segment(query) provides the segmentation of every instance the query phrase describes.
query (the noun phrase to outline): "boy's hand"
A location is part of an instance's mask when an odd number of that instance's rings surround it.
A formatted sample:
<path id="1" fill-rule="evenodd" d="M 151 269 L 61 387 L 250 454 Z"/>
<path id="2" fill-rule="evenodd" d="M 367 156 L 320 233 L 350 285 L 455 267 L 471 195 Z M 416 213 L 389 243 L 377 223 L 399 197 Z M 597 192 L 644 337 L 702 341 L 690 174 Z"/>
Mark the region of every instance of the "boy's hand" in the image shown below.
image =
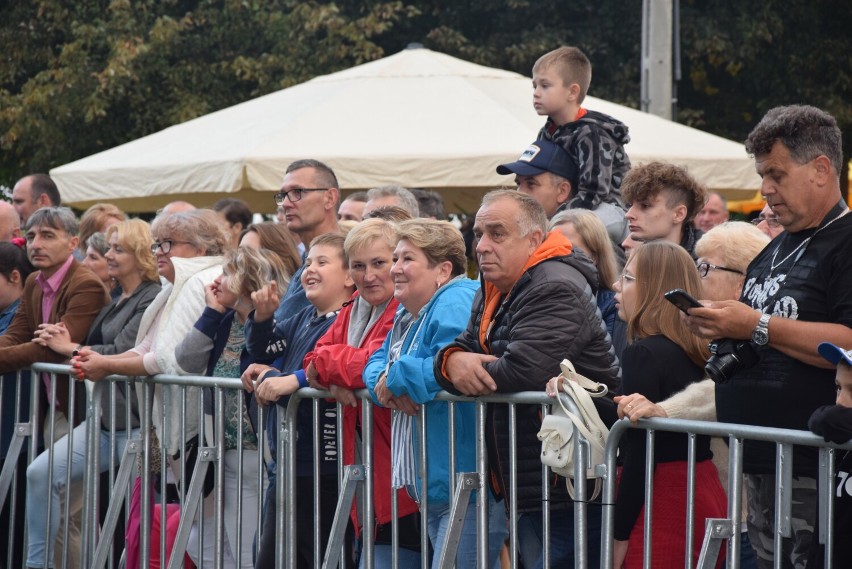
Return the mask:
<path id="1" fill-rule="evenodd" d="M 298 390 L 300 386 L 297 378 L 293 373 L 285 376 L 267 377 L 258 385 L 255 392 L 255 396 L 260 404 L 265 405 L 276 402 L 280 397 L 291 394 Z"/>
<path id="2" fill-rule="evenodd" d="M 276 368 L 265 364 L 253 363 L 248 366 L 241 376 L 241 380 L 246 391 L 251 393 L 254 392 L 258 383 L 264 374 L 270 370 L 275 370 Z"/>
<path id="3" fill-rule="evenodd" d="M 277 283 L 273 280 L 269 284 L 264 286 L 259 290 L 251 294 L 252 301 L 255 307 L 254 320 L 258 322 L 266 321 L 273 316 L 280 303 L 280 296 L 278 292 Z"/>

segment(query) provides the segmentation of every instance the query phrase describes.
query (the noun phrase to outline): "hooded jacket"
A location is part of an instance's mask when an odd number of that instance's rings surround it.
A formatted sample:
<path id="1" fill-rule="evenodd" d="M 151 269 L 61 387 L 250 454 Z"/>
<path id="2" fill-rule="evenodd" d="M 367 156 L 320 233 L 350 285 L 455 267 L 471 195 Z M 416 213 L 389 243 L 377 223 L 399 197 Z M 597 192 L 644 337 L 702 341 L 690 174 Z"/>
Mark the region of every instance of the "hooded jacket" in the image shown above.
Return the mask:
<path id="1" fill-rule="evenodd" d="M 304 369 L 313 363 L 317 372 L 317 382 L 326 388 L 336 385 L 352 390 L 366 388 L 362 374 L 369 357 L 381 347 L 393 324 L 393 319 L 399 305 L 392 297 L 381 315 L 365 333 L 360 345 L 356 347 L 348 345 L 349 328 L 358 295 L 357 291 L 340 313 L 327 332 L 318 340 L 314 349 L 305 356 Z M 373 421 L 373 448 L 374 506 L 375 522 L 379 525 L 387 524 L 392 520 L 391 499 L 391 409 L 375 406 L 372 411 Z M 363 403 L 360 399 L 356 407 L 343 406 L 343 448 L 344 464 L 350 465 L 355 463 L 355 430 L 361 428 Z M 400 518 L 418 511 L 417 504 L 401 488 L 398 492 L 398 513 Z M 353 503 L 351 514 L 354 526 L 359 531 L 357 503 Z"/>
<path id="2" fill-rule="evenodd" d="M 567 151 L 577 168 L 577 180 L 570 180 L 575 191 L 568 207 L 594 210 L 602 202 L 616 204 L 623 207 L 620 189 L 624 176 L 630 168 L 630 161 L 623 147 L 630 141 L 627 126 L 616 119 L 603 113 L 581 109 L 577 119 L 558 127 L 550 118 L 539 133 L 538 138 L 555 142 Z"/>
<path id="3" fill-rule="evenodd" d="M 542 391 L 549 379 L 560 373 L 559 363 L 566 358 L 572 361 L 579 373 L 609 386 L 611 392 L 620 388 L 620 368 L 596 305 L 595 290 L 597 286 L 596 269 L 587 256 L 572 251 L 570 242 L 559 231 L 552 231 L 529 259 L 521 276 L 507 295 L 503 295 L 491 283 L 485 282 L 477 295 L 467 329 L 435 358 L 435 375 L 443 388 L 453 393 L 459 393 L 443 372 L 446 357 L 455 351 L 491 354 L 499 359 L 483 365 L 497 384 L 497 392 Z M 520 511 L 540 511 L 542 506 L 540 443 L 536 437 L 541 423 L 538 406 L 523 405 L 517 407 L 517 460 L 518 506 Z M 487 438 L 492 479 L 497 485 L 496 491 L 505 495 L 509 465 L 508 413 L 506 405 L 488 405 Z M 570 503 L 564 483 L 554 485 L 562 490 L 551 493 L 551 502 Z"/>
<path id="4" fill-rule="evenodd" d="M 464 328 L 475 294 L 479 287 L 477 283 L 466 278 L 457 278 L 440 288 L 421 311 L 402 347 L 401 355 L 389 368 L 386 380 L 387 387 L 395 396 L 406 395 L 415 403 L 426 405 L 428 469 L 427 476 L 427 488 L 429 501 L 445 503 L 450 502 L 449 479 L 448 435 L 449 431 L 448 403 L 433 401 L 436 394 L 442 390 L 433 371 L 433 360 L 439 349 L 451 342 Z M 476 446 L 475 407 L 473 403 L 457 403 L 455 408 L 456 473 L 476 471 L 475 453 L 470 452 Z M 390 333 L 382 345 L 370 358 L 362 376 L 375 401 L 375 387 L 388 362 Z M 415 459 L 419 464 L 418 441 L 415 435 Z M 395 322 L 407 312 L 403 307 L 396 314 Z"/>

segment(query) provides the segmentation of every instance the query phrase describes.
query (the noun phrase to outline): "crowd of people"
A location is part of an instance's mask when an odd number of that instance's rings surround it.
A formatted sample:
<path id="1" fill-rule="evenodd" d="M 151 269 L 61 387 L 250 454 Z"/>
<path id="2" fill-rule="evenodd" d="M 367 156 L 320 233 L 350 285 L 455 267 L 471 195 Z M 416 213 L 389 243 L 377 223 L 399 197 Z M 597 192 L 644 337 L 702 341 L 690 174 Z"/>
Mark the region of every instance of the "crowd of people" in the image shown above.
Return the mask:
<path id="1" fill-rule="evenodd" d="M 438 193 L 386 185 L 343 197 L 332 168 L 312 158 L 292 162 L 274 199 L 278 222 L 254 223 L 251 209 L 238 199 L 225 199 L 206 209 L 173 201 L 148 224 L 107 203 L 91 207 L 78 221 L 46 174 L 26 175 L 14 187 L 11 205 L 0 202 L 0 371 L 3 375 L 2 458 L 5 463 L 12 425 L 29 411 L 10 394 L 20 385 L 20 402 L 37 391 L 42 452 L 29 465 L 18 459 L 19 520 L 11 520 L 5 507 L 0 532 L 25 524 L 28 538 L 8 553 L 15 567 L 75 567 L 79 502 L 66 483 L 79 484 L 86 468 L 85 380 L 165 374 L 241 378 L 245 391 L 226 393 L 223 441 L 208 428 L 216 414 L 212 389 L 156 385 L 149 410 L 140 385 L 119 382 L 100 408 L 99 472 L 114 466 L 150 412 L 156 444 L 175 457 L 192 445 L 219 444 L 223 451 L 223 544 L 219 553 L 209 498 L 193 524 L 188 554 L 196 564 L 266 568 L 275 566 L 276 533 L 278 420 L 293 393 L 308 386 L 328 390 L 334 399 L 319 402 L 319 422 L 306 404 L 297 411 L 295 486 L 300 503 L 320 506 L 317 526 L 310 506 L 297 509 L 297 565 L 308 568 L 326 548 L 338 499 L 338 463 L 359 464 L 364 405 L 372 405 L 372 495 L 352 504 L 347 563 L 357 563 L 365 526 L 370 525 L 375 566 L 414 565 L 444 546 L 451 520 L 451 472 L 475 471 L 475 445 L 487 448 L 487 520 L 478 528 L 475 508 L 469 508 L 458 540 L 457 567 L 477 563 L 477 531 L 488 531 L 488 567 L 496 567 L 508 533 L 509 500 L 515 501 L 519 558 L 527 569 L 544 567 L 544 541 L 553 567 L 574 564 L 574 502 L 560 477 L 542 478 L 538 407 L 487 406 L 485 441 L 478 441 L 474 404 L 435 401 L 440 391 L 469 396 L 554 389 L 560 362 L 567 357 L 580 373 L 608 387 L 621 418 L 676 417 L 798 429 L 809 428 L 839 443 L 851 437 L 852 295 L 846 237 L 852 222 L 840 193 L 841 134 L 833 117 L 814 107 L 792 106 L 770 109 L 746 140 L 768 202 L 755 224 L 728 220 L 725 197 L 708 191 L 684 168 L 663 162 L 630 165 L 628 127 L 612 117 L 581 107 L 591 80 L 591 64 L 578 48 L 560 48 L 541 57 L 533 69 L 534 108 L 547 119 L 535 143 L 497 172 L 514 176 L 515 189 L 495 189 L 484 196 L 468 237 L 446 219 Z M 686 552 L 687 436 L 659 433 L 654 454 L 653 539 L 644 540 L 646 455 L 644 431 L 629 431 L 622 446 L 614 528 L 614 569 L 640 567 L 648 544 L 656 566 L 675 566 L 700 554 L 705 519 L 727 517 L 726 488 L 743 483 L 747 496 L 741 567 L 773 567 L 775 456 L 771 444 L 746 442 L 743 480 L 727 479 L 726 451 L 707 437 L 697 437 L 693 552 Z M 781 567 L 814 567 L 826 556 L 814 534 L 817 517 L 817 458 L 813 449 L 794 449 L 792 536 L 783 540 Z M 602 503 L 589 502 L 586 533 L 590 566 L 599 566 Z M 70 363 L 75 382 L 53 381 L 49 374 L 32 374 L 15 384 L 15 374 L 37 362 Z M 852 514 L 845 459 L 839 463 L 836 516 L 842 526 Z M 662 295 L 679 288 L 702 302 L 682 313 Z M 706 362 L 733 352 L 738 365 L 719 366 L 708 378 Z M 837 541 L 834 556 L 843 560 L 851 545 Z M 455 455 L 448 453 L 451 421 Z M 355 397 L 365 387 L 373 401 Z"/>

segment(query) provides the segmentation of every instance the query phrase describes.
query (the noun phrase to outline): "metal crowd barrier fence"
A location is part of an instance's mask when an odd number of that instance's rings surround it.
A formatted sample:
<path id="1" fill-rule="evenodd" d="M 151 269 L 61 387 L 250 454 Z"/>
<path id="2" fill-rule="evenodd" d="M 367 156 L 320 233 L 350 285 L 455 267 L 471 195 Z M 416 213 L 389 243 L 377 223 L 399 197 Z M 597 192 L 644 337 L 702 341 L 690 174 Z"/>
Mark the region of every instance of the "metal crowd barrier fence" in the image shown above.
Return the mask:
<path id="1" fill-rule="evenodd" d="M 654 489 L 654 450 L 655 432 L 660 431 L 688 434 L 686 537 L 686 555 L 683 567 L 692 567 L 692 556 L 694 533 L 694 499 L 695 495 L 696 437 L 700 435 L 725 438 L 729 447 L 727 506 L 727 518 L 707 519 L 705 536 L 696 568 L 707 569 L 715 567 L 723 542 L 727 543 L 725 561 L 728 569 L 738 569 L 740 564 L 741 533 L 739 529 L 743 494 L 743 445 L 745 439 L 776 444 L 775 475 L 776 479 L 773 551 L 774 567 L 779 568 L 789 565 L 782 558 L 782 540 L 792 536 L 791 514 L 792 504 L 793 446 L 798 445 L 819 448 L 818 497 L 818 541 L 825 546 L 825 568 L 832 568 L 832 554 L 835 537 L 833 514 L 833 499 L 836 450 L 852 450 L 852 442 L 840 445 L 826 442 L 811 432 L 746 425 L 675 419 L 644 419 L 633 425 L 626 419 L 616 423 L 611 430 L 605 450 L 605 465 L 598 467 L 604 478 L 603 504 L 614 504 L 616 496 L 616 456 L 620 439 L 631 428 L 646 430 L 645 500 L 643 565 L 646 569 L 654 566 L 651 544 L 653 515 L 652 500 Z M 604 506 L 601 567 L 612 567 L 613 557 L 614 507 Z"/>
<path id="2" fill-rule="evenodd" d="M 63 549 L 55 555 L 57 567 L 124 567 L 128 560 L 112 536 L 122 532 L 129 519 L 134 473 L 141 479 L 138 503 L 160 505 L 160 528 L 167 527 L 168 476 L 158 476 L 158 487 L 153 487 L 153 465 L 158 461 L 165 466 L 170 460 L 164 444 L 155 452 L 151 412 L 140 412 L 138 430 L 127 428 L 122 431 L 127 440 L 124 450 L 116 447 L 119 433 L 114 426 L 103 432 L 100 423 L 102 401 L 105 397 L 112 417 L 116 416 L 116 386 L 121 383 L 131 395 L 138 384 L 142 394 L 141 410 L 150 410 L 156 386 L 177 388 L 179 396 L 167 403 L 180 408 L 179 440 L 186 440 L 193 429 L 186 422 L 189 392 L 203 386 L 215 390 L 214 441 L 223 441 L 224 392 L 243 389 L 239 379 L 163 375 L 146 378 L 109 377 L 93 385 L 87 397 L 83 487 L 82 536 L 79 559 L 69 558 L 68 531 L 64 529 Z M 516 405 L 537 405 L 546 415 L 551 401 L 545 394 L 531 392 L 471 399 L 442 393 L 436 399 L 449 402 L 450 429 L 447 446 L 450 458 L 449 484 L 453 498 L 452 523 L 443 550 L 433 552 L 442 567 L 453 567 L 463 519 L 473 491 L 488 488 L 485 437 L 486 404 L 508 405 L 511 419 L 510 440 L 515 440 L 514 421 Z M 197 521 L 206 471 L 214 468 L 213 518 L 200 516 L 203 522 L 214 524 L 214 567 L 221 567 L 224 547 L 223 524 L 223 447 L 206 443 L 211 426 L 199 421 L 200 441 L 192 478 L 181 477 L 176 483 L 181 511 L 168 568 L 182 567 L 183 551 L 187 551 L 193 521 Z M 291 397 L 286 413 L 279 413 L 278 454 L 277 499 L 279 506 L 275 527 L 260 530 L 276 532 L 276 567 L 296 567 L 296 533 L 309 530 L 295 523 L 296 502 L 295 479 L 296 455 L 296 410 L 302 399 L 312 400 L 314 425 L 318 425 L 318 403 L 330 393 L 304 388 Z M 363 405 L 362 464 L 344 466 L 339 452 L 339 501 L 327 551 L 319 551 L 319 522 L 313 524 L 316 567 L 344 566 L 344 535 L 356 487 L 362 487 L 365 497 L 373 494 L 372 405 Z M 9 495 L 12 509 L 25 507 L 16 501 L 15 457 L 26 448 L 28 466 L 39 455 L 40 423 L 30 418 L 39 416 L 38 390 L 32 390 L 29 416 L 15 416 L 13 440 L 0 477 L 0 509 Z M 459 403 L 476 404 L 476 472 L 455 472 L 454 406 Z M 167 560 L 166 531 L 160 531 L 159 540 L 150 550 L 153 515 L 151 508 L 139 508 L 139 567 L 151 567 L 153 554 Z M 479 567 L 487 567 L 487 494 L 479 491 L 476 503 Z M 100 502 L 100 438 L 108 439 L 107 483 L 109 487 L 108 508 L 103 513 Z M 71 369 L 65 365 L 35 364 L 32 372 L 51 374 L 51 400 L 55 399 L 57 382 Z M 373 566 L 373 524 L 364 522 L 361 542 L 365 568 Z M 262 451 L 258 453 L 257 508 L 252 517 L 253 526 L 260 527 L 264 480 Z M 427 531 L 428 493 L 422 488 L 420 549 L 425 552 L 431 548 Z M 510 558 L 517 561 L 517 508 L 510 498 Z M 583 545 L 585 506 L 575 508 L 576 536 Z M 53 440 L 57 414 L 55 407 L 46 409 L 47 440 Z M 10 530 L 9 543 L 26 544 L 26 528 L 17 527 Z M 55 454 L 48 443 L 48 487 L 53 487 Z M 258 449 L 264 449 L 264 413 L 262 408 L 257 423 Z M 75 431 L 70 428 L 64 461 L 71 462 Z M 342 412 L 338 404 L 337 449 L 342 449 Z M 514 481 L 517 464 L 514 448 L 510 454 L 509 481 Z M 428 460 L 424 445 L 420 445 L 419 467 L 424 473 Z M 543 511 L 545 553 L 548 549 L 548 508 Z M 244 526 L 243 501 L 237 497 L 238 528 Z M 372 500 L 364 500 L 364 519 L 373 520 Z M 398 563 L 396 519 L 392 528 L 395 568 Z M 547 504 L 548 471 L 542 468 L 543 500 Z M 426 414 L 420 411 L 419 435 L 423 441 L 426 431 Z M 314 445 L 314 472 L 318 472 L 318 440 L 301 442 Z M 577 457 L 588 457 L 587 447 L 577 438 Z M 60 516 L 67 526 L 72 515 L 67 504 Z M 0 399 L 19 396 L 20 384 L 11 394 L 0 390 Z M 252 556 L 252 551 L 240 550 L 239 541 L 233 557 Z M 61 487 L 70 488 L 71 470 L 67 469 Z M 165 432 L 168 410 L 163 409 L 160 430 Z M 356 394 L 361 401 L 371 401 L 364 389 Z M 204 418 L 202 402 L 196 397 L 197 414 Z M 577 557 L 583 567 L 586 552 L 583 546 Z M 315 513 L 319 477 L 314 475 Z M 430 566 L 429 555 L 421 555 L 423 568 Z M 130 410 L 125 408 L 125 425 L 131 425 Z M 239 471 L 237 489 L 247 485 Z M 203 530 L 196 557 L 204 550 Z M 508 490 L 513 498 L 518 488 L 512 482 Z M 48 509 L 53 499 L 51 492 L 46 497 Z M 584 470 L 578 460 L 578 475 Z M 183 470 L 186 457 L 179 458 Z M 45 558 L 44 567 L 53 564 Z M 243 448 L 240 432 L 240 455 Z"/>
<path id="3" fill-rule="evenodd" d="M 152 567 L 154 555 L 171 569 L 183 566 L 184 552 L 189 550 L 204 567 L 225 567 L 226 529 L 225 501 L 234 497 L 225 495 L 225 393 L 243 389 L 239 379 L 165 375 L 135 379 L 113 376 L 95 385 L 87 397 L 81 543 L 79 560 L 69 555 L 69 524 L 72 520 L 67 501 L 61 516 L 64 526 L 56 567 L 127 567 L 124 545 L 112 536 L 123 533 L 130 515 L 132 477 L 140 466 L 139 504 L 159 504 L 159 528 L 167 528 L 168 475 L 158 476 L 158 487 L 153 487 L 153 468 L 158 458 L 165 472 L 170 459 L 164 444 L 157 454 L 153 446 L 151 406 L 156 388 L 171 389 L 177 397 L 165 400 L 159 428 L 166 432 L 167 405 L 179 408 L 179 439 L 184 442 L 196 428 L 186 423 L 188 410 L 206 418 L 197 387 L 213 388 L 215 412 L 211 420 L 198 421 L 199 439 L 196 464 L 190 481 L 184 475 L 174 483 L 181 508 L 170 559 L 167 553 L 166 531 L 160 530 L 158 541 L 151 547 L 153 508 L 139 507 L 138 567 Z M 344 466 L 342 407 L 337 405 L 338 500 L 326 551 L 320 549 L 319 499 L 319 440 L 296 441 L 296 411 L 306 398 L 311 401 L 314 433 L 320 423 L 319 401 L 330 396 L 328 392 L 302 388 L 290 398 L 285 413 L 278 413 L 276 496 L 278 507 L 274 527 L 260 527 L 264 488 L 265 411 L 261 408 L 257 423 L 256 475 L 245 477 L 243 433 L 238 429 L 235 516 L 238 537 L 230 555 L 250 563 L 260 532 L 273 531 L 276 538 L 275 567 L 297 568 L 297 533 L 312 532 L 315 567 L 346 567 L 352 551 L 344 548 L 350 509 L 359 491 L 365 498 L 362 520 L 373 520 L 373 458 L 372 405 L 362 405 L 361 462 Z M 433 553 L 439 568 L 452 567 L 471 493 L 489 487 L 485 439 L 486 405 L 507 405 L 509 418 L 508 529 L 510 567 L 518 565 L 516 410 L 518 405 L 534 405 L 547 415 L 552 400 L 542 392 L 526 392 L 469 399 L 440 392 L 436 398 L 449 404 L 448 456 L 452 522 L 442 547 Z M 688 521 L 694 495 L 695 435 L 725 436 L 730 442 L 729 480 L 739 480 L 742 475 L 742 442 L 744 438 L 776 442 L 779 449 L 777 468 L 780 483 L 776 498 L 776 550 L 780 552 L 780 538 L 790 533 L 790 491 L 792 444 L 821 447 L 819 540 L 827 546 L 827 560 L 832 547 L 831 500 L 835 448 L 852 449 L 852 445 L 828 445 L 810 433 L 735 425 L 666 419 L 641 421 L 637 427 L 648 430 L 648 456 L 653 457 L 654 431 L 665 430 L 689 433 Z M 601 546 L 601 567 L 612 567 L 613 507 L 615 495 L 616 449 L 620 436 L 633 425 L 623 421 L 614 426 L 607 446 L 606 463 L 595 467 L 604 480 L 602 542 L 589 544 L 585 484 L 577 484 L 574 518 L 575 567 L 588 567 L 588 549 Z M 40 426 L 38 390 L 32 389 L 29 416 L 15 412 L 13 437 L 0 475 L 0 510 L 7 501 L 13 511 L 24 506 L 15 500 L 17 455 L 26 449 L 30 465 L 39 453 Z M 728 519 L 714 520 L 702 552 L 701 567 L 712 567 L 723 540 L 727 540 L 728 567 L 737 568 L 739 548 L 738 514 L 743 499 L 741 485 L 733 484 L 728 499 Z M 143 394 L 138 433 L 124 429 L 128 441 L 124 449 L 116 449 L 119 433 L 114 426 L 103 432 L 100 420 L 103 396 L 114 418 L 116 410 L 116 390 L 119 383 L 132 392 L 137 384 Z M 476 405 L 476 472 L 456 472 L 455 405 L 468 402 Z M 297 526 L 296 444 L 313 444 L 313 527 Z M 479 491 L 476 502 L 478 568 L 488 569 L 488 495 Z M 543 566 L 550 566 L 550 471 L 542 466 Z M 109 491 L 108 509 L 101 513 L 99 454 L 103 437 L 111 459 L 106 463 Z M 589 458 L 588 443 L 575 431 L 575 476 L 583 479 Z M 362 566 L 373 567 L 373 523 L 362 523 Z M 423 487 L 420 493 L 421 553 L 430 551 L 427 529 L 428 494 Z M 69 372 L 68 366 L 35 364 L 34 373 L 51 373 L 51 400 L 55 399 L 57 375 Z M 396 495 L 394 491 L 392 528 L 393 567 L 399 566 Z M 12 526 L 7 543 L 22 546 L 27 542 L 26 529 Z M 52 406 L 45 411 L 48 441 L 56 435 L 56 409 Z M 201 562 L 206 539 L 214 541 L 212 566 Z M 20 397 L 20 385 L 11 393 L 0 387 L 0 409 L 8 409 L 3 400 Z M 430 458 L 421 443 L 418 466 L 422 481 Z M 214 469 L 213 492 L 204 499 L 203 488 L 208 469 Z M 417 437 L 425 441 L 427 430 L 425 410 L 420 409 Z M 48 486 L 53 487 L 54 451 L 48 454 Z M 248 504 L 243 498 L 243 490 L 253 484 L 258 496 Z M 255 533 L 251 528 L 259 528 L 251 547 L 242 546 L 245 532 Z M 75 434 L 71 429 L 65 460 L 70 461 Z M 653 477 L 647 476 L 646 504 L 653 491 Z M 653 511 L 648 507 L 644 525 L 650 533 Z M 0 561 L 11 568 L 12 546 Z M 645 567 L 651 567 L 652 551 L 645 547 Z M 355 394 L 363 403 L 371 400 L 364 389 Z M 428 555 L 420 555 L 423 569 L 431 565 Z M 194 522 L 198 531 L 195 543 L 189 544 Z M 69 489 L 72 473 L 67 470 L 63 486 Z M 213 514 L 199 515 L 206 501 Z M 185 472 L 186 455 L 176 461 Z M 125 424 L 131 425 L 130 410 L 125 410 Z M 53 495 L 43 497 L 51 508 Z M 238 420 L 246 420 L 244 408 Z"/>

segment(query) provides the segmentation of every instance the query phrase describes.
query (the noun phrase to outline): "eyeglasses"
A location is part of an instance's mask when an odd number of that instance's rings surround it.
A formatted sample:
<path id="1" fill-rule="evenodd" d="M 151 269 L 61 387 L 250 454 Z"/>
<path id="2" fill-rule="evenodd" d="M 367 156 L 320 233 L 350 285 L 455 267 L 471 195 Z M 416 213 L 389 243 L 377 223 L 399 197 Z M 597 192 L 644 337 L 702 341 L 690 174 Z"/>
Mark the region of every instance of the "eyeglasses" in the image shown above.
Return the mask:
<path id="1" fill-rule="evenodd" d="M 636 277 L 635 276 L 628 273 L 623 272 L 619 275 L 619 279 L 622 287 L 624 286 L 625 281 L 631 283 L 632 283 L 636 281 Z"/>
<path id="2" fill-rule="evenodd" d="M 744 274 L 742 271 L 725 267 L 715 265 L 708 262 L 702 262 L 697 264 L 698 273 L 701 278 L 705 278 L 708 274 L 710 270 L 720 270 L 734 273 L 742 275 Z"/>
<path id="3" fill-rule="evenodd" d="M 777 216 L 768 216 L 760 215 L 751 221 L 752 225 L 757 225 L 762 222 L 766 222 L 767 226 L 771 228 L 776 228 L 781 225 L 779 221 Z"/>
<path id="4" fill-rule="evenodd" d="M 326 191 L 330 188 L 297 188 L 287 191 L 280 191 L 273 195 L 276 205 L 280 206 L 284 206 L 285 199 L 288 199 L 293 203 L 301 200 L 304 192 Z"/>
<path id="5" fill-rule="evenodd" d="M 168 254 L 172 248 L 173 244 L 177 243 L 188 244 L 192 244 L 191 242 L 174 240 L 172 239 L 166 239 L 159 242 L 154 242 L 151 246 L 151 252 L 156 255 L 158 249 L 160 249 L 163 254 Z"/>

